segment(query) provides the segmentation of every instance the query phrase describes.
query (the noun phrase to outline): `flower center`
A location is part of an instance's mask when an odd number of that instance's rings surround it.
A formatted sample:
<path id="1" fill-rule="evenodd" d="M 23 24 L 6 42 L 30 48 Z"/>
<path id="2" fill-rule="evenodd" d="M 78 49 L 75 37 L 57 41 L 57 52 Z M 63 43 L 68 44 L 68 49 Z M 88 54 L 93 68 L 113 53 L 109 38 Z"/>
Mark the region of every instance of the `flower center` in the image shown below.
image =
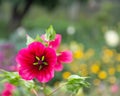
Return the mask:
<path id="1" fill-rule="evenodd" d="M 41 65 L 43 63 L 40 59 L 38 62 L 38 65 Z"/>
<path id="2" fill-rule="evenodd" d="M 45 57 L 43 56 L 40 58 L 37 56 L 35 57 L 37 61 L 32 64 L 34 65 L 38 65 L 39 66 L 39 70 L 41 70 L 44 66 L 48 65 L 46 61 L 45 63 Z"/>

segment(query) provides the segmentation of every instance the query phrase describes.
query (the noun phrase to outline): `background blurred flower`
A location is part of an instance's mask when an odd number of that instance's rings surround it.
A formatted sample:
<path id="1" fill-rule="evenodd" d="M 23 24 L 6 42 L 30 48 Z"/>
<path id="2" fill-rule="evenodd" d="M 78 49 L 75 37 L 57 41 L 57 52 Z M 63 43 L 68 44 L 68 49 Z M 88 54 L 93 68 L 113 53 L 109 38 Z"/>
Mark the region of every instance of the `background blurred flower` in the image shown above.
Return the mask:
<path id="1" fill-rule="evenodd" d="M 120 71 L 120 64 L 116 65 L 116 69 L 119 73 Z"/>
<path id="2" fill-rule="evenodd" d="M 104 71 L 100 71 L 98 75 L 99 78 L 102 79 L 106 79 L 107 75 L 108 74 Z"/>
<path id="3" fill-rule="evenodd" d="M 107 30 L 109 31 L 105 32 L 105 40 L 108 45 L 112 47 L 116 47 L 119 43 L 119 36 L 116 31 L 112 30 Z"/>
<path id="4" fill-rule="evenodd" d="M 23 38 L 24 37 L 26 36 L 26 32 L 25 28 L 21 27 L 19 27 L 19 29 L 18 27 L 16 31 L 18 35 L 18 36 Z"/>
<path id="5" fill-rule="evenodd" d="M 95 50 L 91 48 L 89 49 L 85 52 L 85 58 L 83 59 L 88 59 L 95 55 Z"/>
<path id="6" fill-rule="evenodd" d="M 97 73 L 99 72 L 100 68 L 101 67 L 97 64 L 93 64 L 91 67 L 91 72 L 96 74 Z"/>
<path id="7" fill-rule="evenodd" d="M 84 54 L 82 50 L 76 50 L 74 53 L 74 57 L 77 59 L 82 59 L 84 55 Z"/>
<path id="8" fill-rule="evenodd" d="M 71 73 L 67 71 L 62 74 L 63 79 L 67 79 L 71 74 Z"/>
<path id="9" fill-rule="evenodd" d="M 118 79 L 114 76 L 111 76 L 108 78 L 109 82 L 109 83 L 114 84 L 118 81 L 115 81 Z"/>
<path id="10" fill-rule="evenodd" d="M 99 86 L 101 82 L 99 79 L 95 79 L 94 78 L 93 83 L 95 86 Z"/>
<path id="11" fill-rule="evenodd" d="M 17 65 L 15 59 L 16 54 L 15 50 L 15 46 L 13 44 L 9 43 L 4 43 L 6 44 L 0 44 L 0 68 L 8 71 L 16 71 L 17 69 Z"/>
<path id="12" fill-rule="evenodd" d="M 13 92 L 15 91 L 16 87 L 13 85 L 9 83 L 5 83 L 4 85 L 4 89 L 1 94 L 1 96 L 13 96 Z"/>
<path id="13" fill-rule="evenodd" d="M 119 91 L 119 87 L 118 84 L 115 84 L 111 86 L 110 89 L 112 93 L 117 93 Z"/>
<path id="14" fill-rule="evenodd" d="M 108 71 L 109 75 L 114 75 L 115 73 L 115 68 L 113 67 L 109 68 Z"/>
<path id="15" fill-rule="evenodd" d="M 67 33 L 68 35 L 72 35 L 75 34 L 75 30 L 76 32 L 75 27 L 71 26 L 68 26 L 67 29 Z"/>
<path id="16" fill-rule="evenodd" d="M 70 43 L 70 47 L 73 52 L 79 49 L 80 49 L 81 45 L 80 47 L 79 44 L 77 42 L 73 41 Z M 83 46 L 82 45 L 82 47 L 83 47 Z"/>

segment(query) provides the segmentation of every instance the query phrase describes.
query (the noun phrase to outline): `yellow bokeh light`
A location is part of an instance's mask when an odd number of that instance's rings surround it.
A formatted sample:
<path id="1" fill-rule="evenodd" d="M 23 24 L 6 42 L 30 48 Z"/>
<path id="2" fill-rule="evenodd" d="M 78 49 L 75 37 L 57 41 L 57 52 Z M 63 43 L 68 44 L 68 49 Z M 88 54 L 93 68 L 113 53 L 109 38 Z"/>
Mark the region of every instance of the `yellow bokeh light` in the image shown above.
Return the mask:
<path id="1" fill-rule="evenodd" d="M 108 74 L 104 71 L 100 71 L 98 75 L 99 78 L 102 79 L 106 79 L 107 75 Z"/>
<path id="2" fill-rule="evenodd" d="M 92 73 L 96 73 L 94 74 L 98 73 L 99 69 L 100 71 L 100 66 L 97 64 L 93 64 L 90 69 Z"/>
<path id="3" fill-rule="evenodd" d="M 115 73 L 115 68 L 111 67 L 113 68 L 109 68 L 108 71 L 109 75 L 114 75 Z"/>
<path id="4" fill-rule="evenodd" d="M 94 49 L 88 49 L 86 53 L 85 54 L 85 59 L 88 59 L 94 55 L 95 53 Z"/>
<path id="5" fill-rule="evenodd" d="M 108 82 L 112 84 L 116 83 L 116 77 L 112 76 L 111 77 L 110 76 L 108 80 L 110 81 Z"/>
<path id="6" fill-rule="evenodd" d="M 85 69 L 80 70 L 81 72 L 81 76 L 88 76 L 88 71 Z"/>
<path id="7" fill-rule="evenodd" d="M 94 81 L 93 79 L 93 84 L 96 86 L 100 85 L 101 81 L 99 79 L 95 79 Z"/>
<path id="8" fill-rule="evenodd" d="M 103 52 L 105 53 L 103 54 L 109 57 L 112 57 L 114 54 L 113 50 L 112 50 L 106 48 L 106 50 L 105 48 Z"/>
<path id="9" fill-rule="evenodd" d="M 80 70 L 81 75 L 83 76 L 87 76 L 88 75 L 87 64 L 80 64 L 79 68 Z"/>
<path id="10" fill-rule="evenodd" d="M 119 73 L 120 71 L 120 63 L 119 65 L 117 65 L 116 69 Z"/>
<path id="11" fill-rule="evenodd" d="M 62 76 L 65 80 L 66 79 L 71 75 L 71 73 L 67 71 L 63 73 Z"/>
<path id="12" fill-rule="evenodd" d="M 120 54 L 118 54 L 117 53 L 116 60 L 120 62 Z"/>
<path id="13" fill-rule="evenodd" d="M 83 58 L 84 54 L 82 50 L 78 50 L 74 52 L 74 56 L 76 59 L 80 59 Z"/>

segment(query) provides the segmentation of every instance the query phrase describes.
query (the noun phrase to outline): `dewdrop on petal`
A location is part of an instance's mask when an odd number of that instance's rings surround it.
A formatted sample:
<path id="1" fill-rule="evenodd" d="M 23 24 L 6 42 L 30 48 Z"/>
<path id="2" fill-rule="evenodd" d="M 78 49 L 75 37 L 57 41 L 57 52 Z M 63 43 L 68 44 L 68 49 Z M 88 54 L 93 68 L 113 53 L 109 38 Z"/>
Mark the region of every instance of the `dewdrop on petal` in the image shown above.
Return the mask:
<path id="1" fill-rule="evenodd" d="M 119 38 L 120 40 L 119 36 L 116 31 L 112 30 L 108 30 L 105 34 L 104 36 L 105 38 L 106 43 L 110 46 L 112 47 L 116 47 L 119 43 Z"/>

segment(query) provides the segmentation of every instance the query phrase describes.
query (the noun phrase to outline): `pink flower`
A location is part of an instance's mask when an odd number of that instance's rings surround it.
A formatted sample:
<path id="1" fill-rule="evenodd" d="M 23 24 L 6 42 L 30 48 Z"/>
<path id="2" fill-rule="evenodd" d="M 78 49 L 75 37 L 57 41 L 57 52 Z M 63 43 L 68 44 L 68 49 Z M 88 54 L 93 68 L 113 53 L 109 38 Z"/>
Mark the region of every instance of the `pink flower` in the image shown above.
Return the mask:
<path id="1" fill-rule="evenodd" d="M 7 90 L 3 90 L 2 95 L 3 96 L 12 96 L 12 92 L 11 91 L 6 89 Z"/>
<path id="2" fill-rule="evenodd" d="M 13 96 L 13 91 L 17 88 L 15 86 L 9 83 L 5 83 L 4 87 L 6 88 L 2 91 L 2 92 L 1 96 Z"/>
<path id="3" fill-rule="evenodd" d="M 26 48 L 21 49 L 18 54 L 16 59 L 19 65 L 19 68 L 18 68 L 20 76 L 24 79 L 27 80 L 31 80 L 35 78 L 39 81 L 43 83 L 43 82 L 47 82 L 53 78 L 54 76 L 54 67 L 57 61 L 56 53 L 55 52 L 52 48 L 46 47 L 41 43 L 39 42 L 34 42 L 32 43 Z"/>
<path id="4" fill-rule="evenodd" d="M 55 38 L 55 40 L 49 42 L 49 46 L 53 48 L 55 50 L 57 50 L 59 47 L 61 42 L 61 38 L 62 38 L 60 34 L 57 34 Z"/>
<path id="5" fill-rule="evenodd" d="M 119 89 L 118 85 L 116 84 L 115 84 L 111 86 L 111 92 L 113 93 L 117 93 Z"/>
<path id="6" fill-rule="evenodd" d="M 57 62 L 55 66 L 55 70 L 57 71 L 61 71 L 63 68 L 62 62 L 63 63 L 68 63 L 72 62 L 72 52 L 67 50 L 65 51 L 59 52 L 57 56 Z M 41 36 L 43 40 L 47 42 L 49 45 L 49 47 L 54 49 L 56 51 L 60 45 L 61 41 L 61 37 L 62 38 L 60 34 L 56 34 L 55 40 L 53 40 L 49 42 L 48 42 L 45 40 L 45 36 L 43 35 Z"/>
<path id="7" fill-rule="evenodd" d="M 60 52 L 57 57 L 57 62 L 55 66 L 55 70 L 57 71 L 61 71 L 63 68 L 63 64 L 61 63 L 68 63 L 72 62 L 72 52 L 70 51 L 62 51 L 64 52 Z"/>
<path id="8" fill-rule="evenodd" d="M 42 35 L 41 37 L 45 42 L 49 44 L 49 47 L 54 48 L 52 49 L 57 50 L 61 42 L 61 35 L 59 34 L 57 34 L 55 38 L 55 40 L 49 42 L 46 40 L 45 39 L 45 35 Z"/>

